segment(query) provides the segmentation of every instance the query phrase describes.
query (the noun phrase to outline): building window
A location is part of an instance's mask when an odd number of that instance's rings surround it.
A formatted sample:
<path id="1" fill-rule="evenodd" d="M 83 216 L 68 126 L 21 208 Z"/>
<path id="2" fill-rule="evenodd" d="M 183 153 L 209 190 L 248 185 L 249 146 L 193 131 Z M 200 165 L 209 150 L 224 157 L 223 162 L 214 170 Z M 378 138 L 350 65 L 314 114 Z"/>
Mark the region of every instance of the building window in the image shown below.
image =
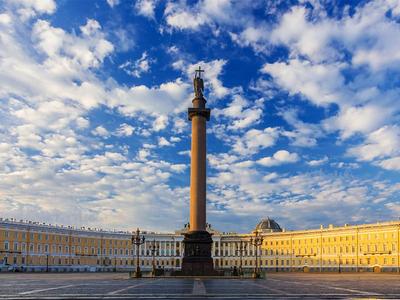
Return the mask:
<path id="1" fill-rule="evenodd" d="M 9 244 L 7 240 L 5 243 L 4 241 L 4 248 L 7 252 L 9 249 Z"/>

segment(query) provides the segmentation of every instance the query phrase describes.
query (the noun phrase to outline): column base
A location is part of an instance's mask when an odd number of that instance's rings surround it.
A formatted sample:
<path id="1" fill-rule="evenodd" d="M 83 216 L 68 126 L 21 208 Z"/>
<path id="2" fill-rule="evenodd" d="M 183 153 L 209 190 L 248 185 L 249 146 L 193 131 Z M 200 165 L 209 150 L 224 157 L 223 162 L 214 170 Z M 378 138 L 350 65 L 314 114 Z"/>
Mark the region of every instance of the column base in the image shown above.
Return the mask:
<path id="1" fill-rule="evenodd" d="M 218 272 L 214 270 L 213 264 L 213 260 L 211 254 L 212 242 L 211 234 L 206 231 L 190 231 L 184 234 L 184 239 L 183 241 L 185 250 L 182 265 L 181 275 L 186 276 L 214 276 L 218 275 Z"/>

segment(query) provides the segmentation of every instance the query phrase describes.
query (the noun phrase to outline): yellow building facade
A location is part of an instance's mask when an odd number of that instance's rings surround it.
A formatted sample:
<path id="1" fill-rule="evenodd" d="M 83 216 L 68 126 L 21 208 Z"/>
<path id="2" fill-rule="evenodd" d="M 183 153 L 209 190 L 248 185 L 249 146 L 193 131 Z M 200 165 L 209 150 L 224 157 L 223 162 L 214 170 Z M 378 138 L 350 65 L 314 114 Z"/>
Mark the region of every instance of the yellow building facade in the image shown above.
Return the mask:
<path id="1" fill-rule="evenodd" d="M 335 227 L 331 225 L 311 230 L 288 231 L 282 230 L 276 222 L 270 219 L 265 219 L 260 222 L 251 234 L 224 233 L 209 229 L 213 235 L 213 247 L 212 251 L 215 268 L 228 270 L 241 266 L 243 270 L 251 271 L 257 263 L 263 272 L 286 272 L 290 271 L 311 272 L 399 272 L 399 250 L 400 242 L 399 233 L 400 225 L 399 221 L 360 225 Z M 56 272 L 79 271 L 124 271 L 133 270 L 136 266 L 136 246 L 131 243 L 132 232 L 107 231 L 91 228 L 77 228 L 10 219 L 0 219 L 0 271 L 52 271 Z M 143 232 L 146 242 L 139 247 L 140 258 L 139 263 L 143 270 L 151 270 L 153 263 L 158 267 L 168 270 L 180 269 L 183 256 L 183 229 L 172 233 Z M 257 249 L 250 241 L 256 230 L 263 238 L 263 244 Z"/>

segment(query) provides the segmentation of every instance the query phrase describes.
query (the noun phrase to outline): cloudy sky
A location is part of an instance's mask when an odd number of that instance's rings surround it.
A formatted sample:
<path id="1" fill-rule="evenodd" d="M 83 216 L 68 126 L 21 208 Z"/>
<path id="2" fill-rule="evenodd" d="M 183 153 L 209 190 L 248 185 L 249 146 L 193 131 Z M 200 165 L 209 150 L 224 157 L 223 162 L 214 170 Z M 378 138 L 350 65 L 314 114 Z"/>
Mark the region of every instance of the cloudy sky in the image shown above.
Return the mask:
<path id="1" fill-rule="evenodd" d="M 190 124 L 187 120 L 187 107 L 191 105 L 193 69 L 200 65 L 205 69 L 206 96 L 212 116 L 208 125 L 208 221 L 218 230 L 244 232 L 253 228 L 260 218 L 269 216 L 288 229 L 316 228 L 321 224 L 354 224 L 398 219 L 400 211 L 400 2 L 396 0 L 361 1 L 343 6 L 342 1 L 254 1 L 204 0 L 197 1 L 125 0 L 62 1 L 44 0 L 0 0 L 0 216 L 59 224 L 124 229 L 144 228 L 150 230 L 169 231 L 180 228 L 188 220 L 190 147 Z"/>

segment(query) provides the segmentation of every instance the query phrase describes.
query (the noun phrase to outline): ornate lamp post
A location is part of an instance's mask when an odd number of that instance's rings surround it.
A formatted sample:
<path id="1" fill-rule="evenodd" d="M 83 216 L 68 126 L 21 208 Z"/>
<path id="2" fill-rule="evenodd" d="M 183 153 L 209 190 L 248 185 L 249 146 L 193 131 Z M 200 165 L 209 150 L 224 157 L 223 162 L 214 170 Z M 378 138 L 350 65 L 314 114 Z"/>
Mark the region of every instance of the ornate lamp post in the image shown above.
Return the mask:
<path id="1" fill-rule="evenodd" d="M 49 257 L 50 255 L 48 251 L 46 254 L 46 273 L 50 272 L 49 271 Z"/>
<path id="2" fill-rule="evenodd" d="M 150 245 L 149 245 L 152 256 L 152 275 L 155 276 L 156 276 L 156 268 L 155 257 L 155 253 L 159 251 L 159 245 L 157 245 L 155 239 L 154 239 Z"/>
<path id="3" fill-rule="evenodd" d="M 239 275 L 243 275 L 243 271 L 242 264 L 243 253 L 245 252 L 247 248 L 247 244 L 245 242 L 244 244 L 242 240 L 237 244 L 238 248 L 237 250 L 236 248 L 236 254 L 239 254 L 240 259 L 239 274 Z"/>
<path id="4" fill-rule="evenodd" d="M 139 263 L 139 259 L 140 255 L 139 250 L 139 246 L 143 244 L 145 242 L 145 238 L 144 235 L 140 236 L 140 231 L 138 227 L 135 234 L 133 234 L 131 239 L 132 243 L 132 244 L 136 245 L 136 272 L 135 276 L 136 278 L 140 278 L 141 277 L 141 273 Z"/>
<path id="5" fill-rule="evenodd" d="M 255 270 L 253 274 L 254 279 L 255 278 L 259 278 L 260 276 L 260 274 L 258 268 L 258 249 L 261 244 L 262 246 L 263 241 L 263 237 L 258 235 L 260 234 L 256 230 L 254 238 L 253 237 L 250 239 L 250 243 L 256 247 L 256 252 L 255 250 L 256 257 L 256 261 Z"/>

